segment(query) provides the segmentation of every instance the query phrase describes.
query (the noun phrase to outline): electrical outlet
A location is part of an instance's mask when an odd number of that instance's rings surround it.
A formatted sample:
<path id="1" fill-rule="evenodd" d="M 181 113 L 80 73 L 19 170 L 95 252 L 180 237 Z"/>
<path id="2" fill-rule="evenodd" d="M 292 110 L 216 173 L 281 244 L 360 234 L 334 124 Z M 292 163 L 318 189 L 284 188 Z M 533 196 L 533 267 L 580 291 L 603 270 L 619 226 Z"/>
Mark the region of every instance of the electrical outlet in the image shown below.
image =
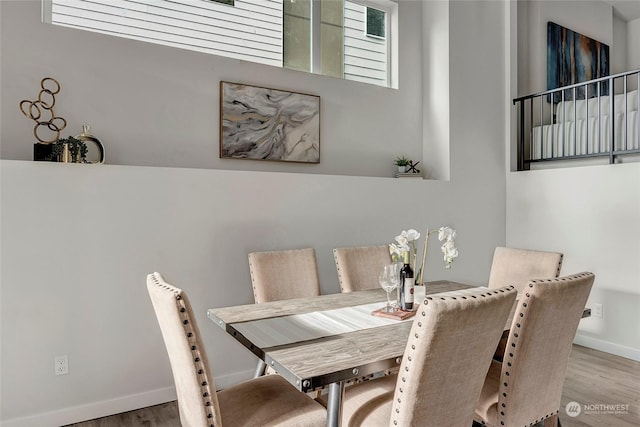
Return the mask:
<path id="1" fill-rule="evenodd" d="M 68 355 L 64 355 L 60 356 L 56 356 L 54 359 L 54 372 L 56 376 L 61 375 L 65 375 L 69 373 L 68 359 Z"/>
<path id="2" fill-rule="evenodd" d="M 592 313 L 593 317 L 603 318 L 603 305 L 601 304 L 594 304 L 593 307 Z"/>

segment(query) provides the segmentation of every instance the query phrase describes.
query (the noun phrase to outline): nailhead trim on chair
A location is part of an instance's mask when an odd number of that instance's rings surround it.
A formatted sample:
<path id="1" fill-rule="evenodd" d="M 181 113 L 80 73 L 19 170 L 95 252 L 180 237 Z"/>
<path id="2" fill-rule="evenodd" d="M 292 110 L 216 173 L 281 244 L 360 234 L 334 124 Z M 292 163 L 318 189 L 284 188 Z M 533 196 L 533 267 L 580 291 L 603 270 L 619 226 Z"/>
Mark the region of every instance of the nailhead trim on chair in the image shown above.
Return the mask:
<path id="1" fill-rule="evenodd" d="M 513 285 L 508 287 L 494 290 L 488 290 L 486 293 L 480 294 L 480 297 L 488 297 L 509 291 L 515 288 Z M 421 318 L 425 318 L 427 313 L 424 309 L 430 301 L 433 301 L 433 297 L 427 296 L 424 301 L 420 306 L 423 308 L 420 313 Z M 444 296 L 437 298 L 445 301 L 448 299 L 457 300 L 457 298 L 466 299 L 466 296 L 456 296 L 453 295 L 449 296 Z M 403 357 L 406 357 L 408 362 L 412 361 L 413 353 L 415 350 L 415 345 L 411 344 L 411 350 Z M 400 408 L 396 408 L 395 413 L 397 414 L 392 414 L 393 418 L 393 424 L 398 426 L 398 420 L 396 417 L 400 412 Z M 401 396 L 397 399 L 400 404 L 402 395 L 404 392 L 402 387 L 399 387 L 399 392 Z M 404 371 L 409 372 L 411 364 L 407 363 Z M 422 328 L 422 321 L 418 320 L 416 324 L 418 328 Z M 402 374 L 401 379 L 402 382 L 406 382 L 405 374 Z M 414 336 L 416 340 L 419 338 L 419 334 L 416 332 Z M 472 298 L 477 298 L 477 295 L 471 295 Z"/>
<path id="2" fill-rule="evenodd" d="M 343 281 L 342 272 L 339 266 L 337 256 L 336 250 L 334 247 L 333 251 L 334 261 L 335 261 L 338 278 L 341 292 L 344 292 Z"/>
<path id="3" fill-rule="evenodd" d="M 249 257 L 249 265 L 251 280 L 254 297 L 254 301 L 257 301 L 258 297 L 257 295 L 255 283 L 254 278 L 253 265 L 251 261 L 251 257 Z"/>
<path id="4" fill-rule="evenodd" d="M 188 341 L 191 345 L 192 356 L 194 361 L 194 366 L 200 383 L 205 411 L 209 420 L 214 418 L 213 409 L 213 405 L 210 398 L 211 394 L 210 384 L 200 352 L 196 345 L 195 332 L 192 328 L 184 300 L 177 289 L 159 280 L 154 273 L 151 278 L 155 284 L 165 289 L 174 293 L 177 305 L 179 306 L 179 310 L 184 330 Z M 215 427 L 212 422 L 209 427 Z"/>

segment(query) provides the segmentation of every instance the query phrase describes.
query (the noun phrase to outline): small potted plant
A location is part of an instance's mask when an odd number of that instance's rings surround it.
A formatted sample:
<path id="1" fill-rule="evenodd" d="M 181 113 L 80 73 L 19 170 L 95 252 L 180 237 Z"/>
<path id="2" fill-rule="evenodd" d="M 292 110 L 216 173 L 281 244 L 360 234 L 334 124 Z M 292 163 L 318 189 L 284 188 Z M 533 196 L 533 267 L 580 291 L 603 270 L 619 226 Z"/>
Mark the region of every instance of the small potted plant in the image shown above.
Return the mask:
<path id="1" fill-rule="evenodd" d="M 399 156 L 394 160 L 394 164 L 398 167 L 398 173 L 402 173 L 406 172 L 406 167 L 410 164 L 410 160 L 404 156 Z"/>
<path id="2" fill-rule="evenodd" d="M 52 146 L 51 155 L 46 158 L 46 160 L 50 160 L 67 163 L 86 163 L 87 146 L 84 142 L 73 137 L 69 136 L 68 138 L 62 138 L 53 143 Z"/>

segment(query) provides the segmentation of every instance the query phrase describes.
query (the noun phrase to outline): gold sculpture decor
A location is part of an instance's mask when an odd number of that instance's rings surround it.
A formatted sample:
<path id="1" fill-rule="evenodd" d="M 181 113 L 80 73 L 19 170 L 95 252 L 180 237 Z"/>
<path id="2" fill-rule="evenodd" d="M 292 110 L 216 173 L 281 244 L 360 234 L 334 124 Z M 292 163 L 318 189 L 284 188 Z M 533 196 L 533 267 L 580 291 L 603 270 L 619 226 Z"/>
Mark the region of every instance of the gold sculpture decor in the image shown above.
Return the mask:
<path id="1" fill-rule="evenodd" d="M 61 87 L 57 80 L 50 77 L 46 77 L 41 80 L 41 88 L 37 100 L 32 101 L 23 99 L 20 103 L 20 110 L 26 117 L 31 119 L 36 123 L 33 132 L 36 139 L 43 144 L 50 144 L 56 141 L 60 138 L 60 132 L 66 127 L 67 123 L 64 118 L 56 116 L 53 109 L 55 102 L 55 95 L 60 92 Z M 48 130 L 53 133 L 53 137 L 47 138 L 41 134 Z"/>

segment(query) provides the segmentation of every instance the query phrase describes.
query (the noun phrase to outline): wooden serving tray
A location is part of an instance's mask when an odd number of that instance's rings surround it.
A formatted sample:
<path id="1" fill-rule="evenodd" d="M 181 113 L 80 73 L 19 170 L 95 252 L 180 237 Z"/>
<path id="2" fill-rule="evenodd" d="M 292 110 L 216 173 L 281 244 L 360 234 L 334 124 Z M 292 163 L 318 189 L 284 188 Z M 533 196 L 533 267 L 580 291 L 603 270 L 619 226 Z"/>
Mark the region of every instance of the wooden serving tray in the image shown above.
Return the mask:
<path id="1" fill-rule="evenodd" d="M 417 311 L 411 311 L 397 310 L 393 312 L 385 312 L 383 307 L 379 309 L 373 311 L 371 315 L 387 318 L 398 320 L 404 320 L 414 316 Z"/>

